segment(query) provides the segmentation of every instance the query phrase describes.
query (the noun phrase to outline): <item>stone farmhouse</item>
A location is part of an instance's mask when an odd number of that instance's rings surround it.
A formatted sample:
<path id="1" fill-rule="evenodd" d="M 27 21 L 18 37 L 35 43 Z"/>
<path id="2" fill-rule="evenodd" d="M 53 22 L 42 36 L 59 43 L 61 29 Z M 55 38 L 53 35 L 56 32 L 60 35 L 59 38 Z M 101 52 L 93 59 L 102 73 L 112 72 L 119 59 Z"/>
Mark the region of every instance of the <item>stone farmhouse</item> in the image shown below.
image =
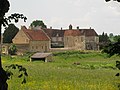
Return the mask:
<path id="1" fill-rule="evenodd" d="M 17 46 L 21 51 L 21 52 L 25 51 L 34 52 L 48 52 L 50 49 L 50 39 L 46 33 L 41 29 L 42 30 L 34 30 L 28 29 L 24 26 L 23 26 L 16 35 L 13 40 L 13 43 L 17 45 Z"/>
<path id="2" fill-rule="evenodd" d="M 34 30 L 30 29 L 28 29 L 24 26 L 21 27 L 21 31 L 20 29 L 19 31 L 16 35 L 13 40 L 13 43 L 17 45 L 18 49 L 19 47 L 22 53 L 22 49 L 24 51 L 37 52 L 47 52 L 51 50 L 51 47 L 64 47 L 65 50 L 66 48 L 72 50 L 99 50 L 99 44 L 98 46 L 99 40 L 98 34 L 94 31 L 96 30 L 90 28 L 88 29 L 79 29 L 79 27 L 76 28 L 78 29 L 72 29 L 72 24 L 71 26 L 70 24 L 69 29 L 64 29 L 64 31 L 61 27 L 61 29 L 52 29 L 52 26 L 51 28 L 43 29 L 39 28 L 41 27 L 34 28 Z"/>

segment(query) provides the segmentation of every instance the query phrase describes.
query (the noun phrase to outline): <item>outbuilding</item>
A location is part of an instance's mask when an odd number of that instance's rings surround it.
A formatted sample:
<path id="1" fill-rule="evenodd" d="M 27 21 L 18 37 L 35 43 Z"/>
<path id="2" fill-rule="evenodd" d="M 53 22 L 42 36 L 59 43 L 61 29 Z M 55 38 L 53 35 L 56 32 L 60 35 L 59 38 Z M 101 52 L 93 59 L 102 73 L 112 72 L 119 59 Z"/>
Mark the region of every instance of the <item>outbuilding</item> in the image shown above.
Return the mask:
<path id="1" fill-rule="evenodd" d="M 52 61 L 52 54 L 50 53 L 36 53 L 32 55 L 30 59 L 30 63 L 31 62 L 34 60 L 43 60 L 44 62 L 48 62 Z"/>

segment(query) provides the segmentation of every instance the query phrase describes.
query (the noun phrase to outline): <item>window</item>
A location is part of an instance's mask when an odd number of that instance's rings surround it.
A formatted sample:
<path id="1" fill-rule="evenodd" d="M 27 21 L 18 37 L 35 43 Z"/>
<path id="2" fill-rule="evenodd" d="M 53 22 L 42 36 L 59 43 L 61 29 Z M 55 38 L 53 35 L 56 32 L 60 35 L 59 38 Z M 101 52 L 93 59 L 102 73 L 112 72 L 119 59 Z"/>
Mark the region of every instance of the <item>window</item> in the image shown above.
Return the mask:
<path id="1" fill-rule="evenodd" d="M 83 42 L 83 37 L 81 37 L 81 42 Z"/>
<path id="2" fill-rule="evenodd" d="M 26 39 L 26 42 L 28 42 L 28 39 Z"/>
<path id="3" fill-rule="evenodd" d="M 34 46 L 32 46 L 32 49 L 34 49 Z"/>
<path id="4" fill-rule="evenodd" d="M 38 46 L 36 46 L 36 49 L 38 49 Z"/>
<path id="5" fill-rule="evenodd" d="M 56 41 L 56 37 L 52 37 L 52 41 Z"/>

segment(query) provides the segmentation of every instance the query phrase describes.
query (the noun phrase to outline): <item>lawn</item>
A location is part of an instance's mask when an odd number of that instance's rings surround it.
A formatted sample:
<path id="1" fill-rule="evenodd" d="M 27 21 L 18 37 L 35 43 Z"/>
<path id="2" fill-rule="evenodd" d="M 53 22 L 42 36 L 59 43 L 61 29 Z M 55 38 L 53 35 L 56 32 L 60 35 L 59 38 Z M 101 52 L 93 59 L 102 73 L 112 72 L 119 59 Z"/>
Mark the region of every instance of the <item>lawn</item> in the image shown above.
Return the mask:
<path id="1" fill-rule="evenodd" d="M 15 64 L 23 65 L 27 70 L 29 76 L 27 78 L 27 83 L 25 84 L 21 84 L 21 79 L 18 78 L 18 72 L 17 70 L 13 70 L 14 74 L 12 78 L 13 79 L 8 80 L 9 90 L 118 90 L 118 83 L 120 82 L 120 78 L 114 75 L 120 71 L 115 67 L 115 62 L 120 59 L 120 57 L 114 56 L 110 58 L 107 58 L 105 54 L 102 54 L 98 52 L 85 53 L 77 51 L 73 51 L 71 52 L 67 52 L 53 53 L 53 62 L 48 62 L 46 63 L 42 61 L 36 61 L 30 62 L 28 60 L 27 62 L 28 58 L 19 56 L 12 58 L 11 58 L 7 56 L 2 56 L 2 60 L 4 68 L 5 68 L 6 65 Z"/>

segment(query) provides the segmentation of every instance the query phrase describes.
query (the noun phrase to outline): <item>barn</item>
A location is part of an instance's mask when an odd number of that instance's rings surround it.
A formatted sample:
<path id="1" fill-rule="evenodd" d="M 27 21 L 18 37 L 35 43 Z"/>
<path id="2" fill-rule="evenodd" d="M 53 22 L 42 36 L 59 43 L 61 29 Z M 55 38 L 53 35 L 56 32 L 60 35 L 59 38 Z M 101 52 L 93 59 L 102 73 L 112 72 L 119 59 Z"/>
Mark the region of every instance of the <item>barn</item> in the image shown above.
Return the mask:
<path id="1" fill-rule="evenodd" d="M 44 62 L 48 62 L 52 61 L 52 54 L 50 53 L 36 53 L 32 55 L 30 59 L 30 63 L 31 62 L 34 60 L 43 60 Z"/>

